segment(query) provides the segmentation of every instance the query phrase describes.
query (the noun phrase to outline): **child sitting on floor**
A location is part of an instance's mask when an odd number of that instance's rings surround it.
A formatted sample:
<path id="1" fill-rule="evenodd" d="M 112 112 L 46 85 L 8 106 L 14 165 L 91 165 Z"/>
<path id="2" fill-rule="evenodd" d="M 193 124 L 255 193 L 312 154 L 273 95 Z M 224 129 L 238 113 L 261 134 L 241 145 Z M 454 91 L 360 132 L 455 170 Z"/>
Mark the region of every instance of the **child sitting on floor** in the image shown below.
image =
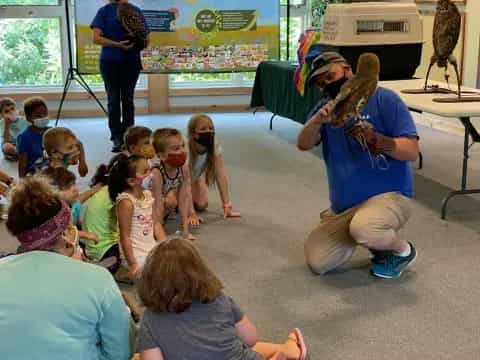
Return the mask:
<path id="1" fill-rule="evenodd" d="M 70 206 L 72 215 L 72 222 L 80 229 L 82 229 L 81 217 L 82 205 L 85 202 L 100 189 L 100 185 L 95 186 L 84 192 L 80 193 L 76 184 L 76 178 L 74 174 L 66 168 L 60 167 L 56 168 L 52 167 L 48 167 L 41 173 L 51 179 L 52 183 L 60 192 L 60 198 Z M 80 230 L 79 233 L 79 238 L 82 240 L 89 240 L 97 242 L 97 236 L 95 232 L 84 231 Z"/>
<path id="2" fill-rule="evenodd" d="M 83 221 L 83 230 L 93 232 L 97 235 L 97 242 L 87 242 L 85 249 L 86 256 L 93 261 L 100 262 L 109 258 L 115 258 L 115 262 L 107 269 L 114 275 L 119 268 L 121 263 L 120 259 L 119 238 L 116 213 L 115 208 L 115 204 L 110 198 L 108 186 L 109 182 L 109 174 L 112 167 L 115 163 L 118 155 L 111 159 L 108 165 L 102 164 L 98 167 L 96 172 L 91 181 L 90 186 L 93 188 L 100 187 L 99 191 L 97 192 L 86 202 L 85 207 Z"/>
<path id="3" fill-rule="evenodd" d="M 136 278 L 145 261 L 147 255 L 156 243 L 155 239 L 162 240 L 159 234 L 160 223 L 154 213 L 154 199 L 150 191 L 143 188 L 142 184 L 145 178 L 149 176 L 151 171 L 147 158 L 136 155 L 127 155 L 122 153 L 115 157 L 110 172 L 108 189 L 111 201 L 115 203 L 119 229 L 122 261 L 123 265 L 127 267 L 130 279 Z"/>
<path id="4" fill-rule="evenodd" d="M 147 308 L 142 319 L 136 347 L 141 354 L 141 359 L 156 360 L 194 359 L 199 360 L 219 360 L 306 359 L 307 349 L 301 331 L 295 328 L 283 344 L 277 344 L 258 342 L 256 328 L 233 300 L 222 292 L 223 285 L 214 273 L 208 268 L 191 242 L 183 239 L 172 238 L 155 247 L 148 257 L 137 285 L 137 289 L 140 299 Z"/>
<path id="5" fill-rule="evenodd" d="M 7 196 L 8 193 L 10 189 L 15 183 L 15 179 L 7 174 L 6 172 L 0 170 L 0 197 L 3 196 Z"/>
<path id="6" fill-rule="evenodd" d="M 18 164 L 18 173 L 20 178 L 24 177 L 29 173 L 34 173 L 34 165 L 36 161 L 42 161 L 44 152 L 43 143 L 43 135 L 48 128 L 49 122 L 48 109 L 44 99 L 40 97 L 32 97 L 25 100 L 24 105 L 24 111 L 26 119 L 30 124 L 25 130 L 18 135 L 17 142 L 17 150 L 19 159 Z"/>
<path id="7" fill-rule="evenodd" d="M 124 141 L 127 154 L 130 155 L 132 154 L 146 157 L 148 159 L 152 159 L 155 155 L 155 151 L 151 143 L 152 130 L 146 127 L 142 126 L 133 126 L 128 128 L 126 132 Z"/>
<path id="8" fill-rule="evenodd" d="M 0 99 L 0 130 L 2 138 L 2 151 L 6 160 L 14 161 L 18 161 L 18 155 L 16 145 L 18 135 L 28 127 L 28 123 L 25 118 L 19 115 L 17 110 L 15 101 L 12 98 L 6 97 Z"/>
<path id="9" fill-rule="evenodd" d="M 211 118 L 204 114 L 198 114 L 191 117 L 188 126 L 188 139 L 191 180 L 192 204 L 197 210 L 205 210 L 208 205 L 208 187 L 216 183 L 218 188 L 223 205 L 224 217 L 240 217 L 240 213 L 233 210 L 228 189 L 228 182 L 220 143 L 215 140 L 215 130 L 213 122 Z M 194 213 L 194 208 L 190 210 Z"/>
<path id="10" fill-rule="evenodd" d="M 72 165 L 78 165 L 78 173 L 83 177 L 87 175 L 88 171 L 88 167 L 86 163 L 85 154 L 82 142 L 78 140 L 74 133 L 70 129 L 62 127 L 56 127 L 47 130 L 43 137 L 43 145 L 47 157 L 45 166 L 57 168 L 62 167 L 67 168 Z"/>
<path id="11" fill-rule="evenodd" d="M 178 210 L 181 216 L 181 223 L 183 236 L 192 240 L 195 239 L 190 233 L 189 226 L 198 226 L 201 220 L 195 214 L 191 214 L 191 197 L 190 178 L 184 141 L 181 134 L 177 129 L 169 128 L 162 128 L 155 131 L 153 135 L 153 144 L 157 158 L 153 167 L 151 180 L 145 179 L 146 184 L 151 181 L 153 194 L 155 199 L 155 210 L 159 219 L 165 219 L 172 213 Z M 160 240 L 165 240 L 166 234 L 161 225 Z"/>

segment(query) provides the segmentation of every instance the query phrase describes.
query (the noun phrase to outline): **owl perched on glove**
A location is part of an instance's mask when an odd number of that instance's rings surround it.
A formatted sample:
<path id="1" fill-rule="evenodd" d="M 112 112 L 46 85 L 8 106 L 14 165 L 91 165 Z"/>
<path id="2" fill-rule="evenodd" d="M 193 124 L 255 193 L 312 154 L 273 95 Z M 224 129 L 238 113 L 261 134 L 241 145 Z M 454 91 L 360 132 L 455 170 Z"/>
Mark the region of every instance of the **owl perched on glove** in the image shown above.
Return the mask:
<path id="1" fill-rule="evenodd" d="M 339 127 L 352 118 L 360 119 L 360 114 L 370 98 L 376 90 L 379 77 L 380 67 L 380 62 L 376 54 L 372 53 L 363 53 L 359 58 L 356 72 L 354 77 L 346 81 L 342 87 L 339 93 L 334 100 L 335 106 L 333 112 L 333 119 L 331 123 L 332 127 Z"/>

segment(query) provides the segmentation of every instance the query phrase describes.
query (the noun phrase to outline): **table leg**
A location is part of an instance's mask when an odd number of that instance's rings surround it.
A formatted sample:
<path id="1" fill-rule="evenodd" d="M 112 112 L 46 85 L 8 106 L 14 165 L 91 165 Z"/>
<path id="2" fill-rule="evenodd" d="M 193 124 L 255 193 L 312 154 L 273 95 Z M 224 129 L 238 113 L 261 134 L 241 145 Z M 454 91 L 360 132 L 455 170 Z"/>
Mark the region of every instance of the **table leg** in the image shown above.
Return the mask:
<path id="1" fill-rule="evenodd" d="M 273 129 L 272 124 L 273 126 L 273 119 L 276 115 L 277 114 L 273 114 L 270 119 L 270 123 L 269 127 L 271 131 Z"/>
<path id="2" fill-rule="evenodd" d="M 421 151 L 419 153 L 419 162 L 418 169 L 422 169 L 423 167 L 423 155 Z"/>
<path id="3" fill-rule="evenodd" d="M 445 220 L 446 214 L 446 209 L 448 201 L 453 197 L 459 195 L 475 194 L 480 193 L 480 189 L 466 189 L 467 181 L 468 164 L 469 150 L 469 128 L 471 125 L 469 117 L 461 117 L 460 120 L 464 126 L 465 130 L 464 137 L 464 142 L 463 163 L 461 185 L 461 190 L 453 191 L 447 194 L 442 203 L 441 214 L 441 218 Z"/>

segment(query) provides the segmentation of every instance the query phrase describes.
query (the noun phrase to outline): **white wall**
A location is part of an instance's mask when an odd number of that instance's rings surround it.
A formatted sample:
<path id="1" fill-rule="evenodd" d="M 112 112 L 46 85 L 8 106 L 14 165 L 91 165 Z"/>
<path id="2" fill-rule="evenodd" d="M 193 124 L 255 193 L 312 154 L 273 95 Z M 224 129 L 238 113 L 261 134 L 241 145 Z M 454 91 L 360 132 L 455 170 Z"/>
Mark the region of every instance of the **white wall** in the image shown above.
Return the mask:
<path id="1" fill-rule="evenodd" d="M 477 17 L 480 15 L 480 0 L 467 0 L 466 9 L 467 18 L 466 19 L 466 31 L 465 54 L 465 80 L 464 84 L 467 86 L 476 87 L 480 87 L 480 83 L 477 82 L 479 76 L 478 71 L 480 48 L 479 50 L 480 34 L 480 22 Z"/>
<path id="2" fill-rule="evenodd" d="M 229 95 L 221 96 L 200 96 L 178 97 L 169 97 L 170 106 L 175 107 L 181 106 L 182 107 L 191 106 L 226 105 L 245 105 L 250 103 L 250 95 L 237 95 L 233 96 Z M 224 92 L 228 94 L 228 89 Z"/>

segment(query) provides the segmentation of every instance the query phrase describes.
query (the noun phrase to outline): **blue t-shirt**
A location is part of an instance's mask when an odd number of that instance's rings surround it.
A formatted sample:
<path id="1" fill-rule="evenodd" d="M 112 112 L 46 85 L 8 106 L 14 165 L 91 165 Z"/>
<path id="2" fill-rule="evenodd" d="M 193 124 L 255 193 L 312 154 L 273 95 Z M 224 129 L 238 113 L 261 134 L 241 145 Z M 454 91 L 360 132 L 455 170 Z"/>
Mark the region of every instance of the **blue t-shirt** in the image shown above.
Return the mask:
<path id="1" fill-rule="evenodd" d="M 44 150 L 43 145 L 43 135 L 47 128 L 40 132 L 33 130 L 32 126 L 28 126 L 23 132 L 18 135 L 17 142 L 17 151 L 19 154 L 24 153 L 28 153 L 27 164 L 27 172 L 33 171 L 33 166 L 36 161 L 43 158 L 43 154 Z"/>
<path id="2" fill-rule="evenodd" d="M 70 204 L 72 219 L 73 224 L 78 225 L 80 222 L 82 207 L 82 205 L 80 201 L 78 199 Z"/>
<path id="3" fill-rule="evenodd" d="M 117 15 L 117 11 L 118 5 L 114 3 L 110 3 L 100 8 L 97 13 L 90 26 L 92 28 L 97 28 L 101 29 L 104 37 L 113 41 L 120 41 L 125 40 L 126 31 Z M 117 47 L 102 46 L 100 58 L 101 60 L 112 61 L 127 61 L 140 63 L 140 53 L 132 49 L 127 51 Z M 142 16 L 148 34 L 150 31 L 142 13 L 141 9 L 133 5 L 132 5 Z"/>
<path id="4" fill-rule="evenodd" d="M 334 129 L 330 124 L 323 125 L 320 131 L 322 140 L 323 154 L 326 165 L 329 187 L 330 200 L 332 210 L 339 213 L 359 204 L 373 196 L 388 192 L 398 192 L 408 197 L 413 197 L 413 174 L 410 162 L 397 160 L 385 155 L 386 162 L 376 160 L 372 153 L 373 163 L 368 152 L 355 140 L 344 133 L 346 127 L 352 124 L 352 119 L 343 126 Z M 408 109 L 401 99 L 391 90 L 379 87 L 372 96 L 362 112 L 363 115 L 369 115 L 369 122 L 373 125 L 377 132 L 389 137 L 417 137 L 417 131 L 412 117 Z M 322 104 L 318 105 L 314 111 L 318 111 Z"/>

